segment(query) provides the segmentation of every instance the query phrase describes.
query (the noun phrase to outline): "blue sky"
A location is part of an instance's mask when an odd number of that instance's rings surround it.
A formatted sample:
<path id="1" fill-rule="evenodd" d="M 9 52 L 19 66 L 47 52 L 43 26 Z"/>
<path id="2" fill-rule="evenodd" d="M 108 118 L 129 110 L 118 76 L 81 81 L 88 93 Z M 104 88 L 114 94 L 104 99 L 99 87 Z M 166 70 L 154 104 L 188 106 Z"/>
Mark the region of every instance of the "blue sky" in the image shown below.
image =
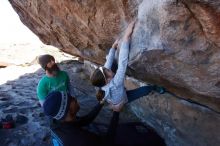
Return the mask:
<path id="1" fill-rule="evenodd" d="M 11 43 L 15 44 L 24 43 L 40 43 L 40 41 L 37 36 L 28 29 L 20 20 L 17 14 L 11 6 L 8 0 L 0 0 L 0 21 L 1 19 L 0 28 L 0 44 L 4 44 Z"/>

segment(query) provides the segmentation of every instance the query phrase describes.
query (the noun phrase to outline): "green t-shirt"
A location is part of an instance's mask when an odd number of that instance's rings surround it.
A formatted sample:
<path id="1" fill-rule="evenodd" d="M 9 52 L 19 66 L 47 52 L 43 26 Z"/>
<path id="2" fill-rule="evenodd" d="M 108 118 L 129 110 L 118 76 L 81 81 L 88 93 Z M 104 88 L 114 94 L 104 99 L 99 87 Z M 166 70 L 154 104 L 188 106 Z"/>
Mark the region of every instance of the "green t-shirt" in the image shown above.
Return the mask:
<path id="1" fill-rule="evenodd" d="M 69 81 L 70 83 L 68 74 L 64 71 L 59 71 L 56 77 L 49 77 L 45 75 L 39 82 L 37 89 L 37 93 L 38 99 L 42 101 L 43 100 L 45 100 L 45 98 L 50 92 L 55 91 L 68 91 Z"/>

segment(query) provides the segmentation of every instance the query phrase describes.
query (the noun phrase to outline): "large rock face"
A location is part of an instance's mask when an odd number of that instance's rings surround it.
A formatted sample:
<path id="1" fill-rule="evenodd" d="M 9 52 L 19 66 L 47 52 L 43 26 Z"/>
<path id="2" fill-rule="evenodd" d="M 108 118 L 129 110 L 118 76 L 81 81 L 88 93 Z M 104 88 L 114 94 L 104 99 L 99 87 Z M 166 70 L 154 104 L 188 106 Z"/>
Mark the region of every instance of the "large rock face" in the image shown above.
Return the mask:
<path id="1" fill-rule="evenodd" d="M 128 74 L 140 80 L 163 85 L 170 91 L 181 97 L 184 101 L 200 105 L 214 113 L 214 117 L 219 118 L 220 114 L 220 75 L 219 77 L 220 66 L 220 2 L 212 0 L 115 0 L 66 0 L 62 1 L 46 0 L 9 0 L 19 15 L 22 22 L 32 30 L 44 43 L 53 45 L 70 54 L 80 56 L 91 61 L 102 64 L 105 60 L 105 56 L 114 39 L 122 34 L 129 21 L 133 19 L 138 18 L 132 38 Z M 176 139 L 188 139 L 187 135 L 191 132 L 179 133 Z M 185 112 L 190 112 L 190 108 L 184 108 L 186 105 L 180 102 L 177 106 L 182 106 Z M 219 135 L 214 133 L 211 137 L 216 138 L 216 145 L 220 142 Z M 199 122 L 189 121 L 185 126 L 193 127 L 192 124 L 200 124 Z M 212 123 L 216 127 L 220 127 L 219 119 Z M 174 118 L 167 121 L 170 125 L 174 124 Z M 177 115 L 181 118 L 185 118 L 180 111 Z M 144 105 L 139 106 L 143 108 L 148 105 L 147 100 Z M 165 136 L 168 131 L 164 129 L 159 131 L 163 131 Z M 204 138 L 208 141 L 209 137 L 204 135 Z M 160 119 L 160 116 L 155 116 L 154 119 Z M 190 141 L 186 140 L 186 144 L 190 145 Z M 202 109 L 196 109 L 199 113 Z M 174 106 L 171 110 L 175 110 Z M 142 116 L 146 116 L 147 112 Z M 204 144 L 201 141 L 200 145 Z"/>
<path id="2" fill-rule="evenodd" d="M 153 93 L 130 104 L 131 108 L 135 113 L 139 117 L 148 124 L 152 126 L 166 141 L 169 146 L 208 146 L 212 145 L 213 146 L 218 146 L 220 139 L 219 133 L 220 129 L 220 118 L 219 113 L 214 112 L 207 108 L 202 105 L 187 101 L 183 99 L 177 98 L 171 94 L 167 93 L 168 94 L 163 94 Z M 139 87 L 142 83 L 136 80 L 131 78 L 127 78 L 126 85 L 132 89 Z"/>

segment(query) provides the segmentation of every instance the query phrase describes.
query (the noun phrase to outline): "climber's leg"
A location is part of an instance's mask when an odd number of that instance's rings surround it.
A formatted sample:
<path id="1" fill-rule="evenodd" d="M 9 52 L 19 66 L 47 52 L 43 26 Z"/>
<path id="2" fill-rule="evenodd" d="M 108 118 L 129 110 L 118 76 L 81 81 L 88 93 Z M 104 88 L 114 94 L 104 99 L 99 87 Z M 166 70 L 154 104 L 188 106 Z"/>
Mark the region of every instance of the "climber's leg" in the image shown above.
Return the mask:
<path id="1" fill-rule="evenodd" d="M 129 90 L 125 93 L 127 93 L 128 103 L 133 101 L 141 97 L 148 95 L 154 88 L 155 87 L 150 85 L 148 86 L 144 86 L 133 90 Z"/>

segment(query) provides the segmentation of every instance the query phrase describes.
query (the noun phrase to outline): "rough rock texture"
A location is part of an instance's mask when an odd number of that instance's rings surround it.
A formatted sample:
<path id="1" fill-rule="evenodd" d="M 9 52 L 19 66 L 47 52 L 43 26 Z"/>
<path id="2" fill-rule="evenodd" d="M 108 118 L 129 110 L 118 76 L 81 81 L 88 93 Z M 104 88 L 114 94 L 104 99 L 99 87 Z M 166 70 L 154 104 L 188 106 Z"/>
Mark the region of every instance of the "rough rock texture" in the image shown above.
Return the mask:
<path id="1" fill-rule="evenodd" d="M 220 127 L 220 118 L 219 114 L 214 112 L 207 108 L 198 104 L 181 99 L 177 98 L 171 94 L 167 93 L 162 95 L 157 93 L 149 95 L 138 100 L 130 104 L 131 108 L 140 119 L 144 121 L 155 129 L 160 135 L 166 139 L 166 143 L 171 146 L 175 145 L 180 146 L 190 145 L 207 146 L 211 145 L 215 146 L 219 145 L 220 139 L 219 135 Z M 128 87 L 132 88 L 136 88 L 144 84 L 132 78 L 127 78 L 126 82 Z"/>
<path id="2" fill-rule="evenodd" d="M 106 1 L 100 0 L 67 0 L 63 1 L 45 0 L 9 0 L 19 15 L 22 22 L 32 30 L 36 34 L 37 34 L 44 43 L 53 45 L 70 54 L 80 56 L 91 61 L 102 64 L 105 60 L 105 56 L 114 39 L 122 34 L 129 21 L 134 18 L 138 18 L 132 38 L 130 58 L 128 74 L 138 79 L 165 86 L 169 90 L 182 98 L 200 105 L 211 110 L 218 118 L 220 114 L 220 78 L 219 74 L 220 68 L 220 21 L 219 17 L 220 13 L 220 2 L 212 0 L 116 0 L 110 0 Z M 187 139 L 190 133 L 184 133 L 177 138 Z M 171 125 L 174 124 L 174 119 L 167 122 Z M 188 123 L 190 128 L 195 122 L 192 121 Z M 212 124 L 218 128 L 219 122 Z M 185 107 L 184 103 L 178 102 L 181 106 Z M 181 118 L 186 118 L 179 113 Z M 196 109 L 199 113 L 202 109 Z M 157 116 L 158 120 L 163 117 Z M 186 108 L 188 113 L 191 110 Z M 165 134 L 169 131 L 164 130 Z M 205 137 L 208 141 L 209 137 Z"/>
<path id="3" fill-rule="evenodd" d="M 147 96 L 143 97 L 129 104 L 130 107 L 139 118 L 146 123 L 155 129 L 166 141 L 167 145 L 172 146 L 180 146 L 184 145 L 189 146 L 193 145 L 206 146 L 212 145 L 214 146 L 218 146 L 220 141 L 219 133 L 220 129 L 220 117 L 219 113 L 208 107 L 195 102 L 191 100 L 187 100 L 172 93 L 168 92 L 164 94 L 160 94 L 156 92 L 152 92 Z M 141 86 L 147 85 L 147 82 L 142 82 L 133 78 L 127 76 L 125 81 L 125 85 L 127 90 L 132 90 Z M 84 63 L 86 68 L 89 73 L 93 72 L 96 65 L 90 62 L 86 61 Z"/>

